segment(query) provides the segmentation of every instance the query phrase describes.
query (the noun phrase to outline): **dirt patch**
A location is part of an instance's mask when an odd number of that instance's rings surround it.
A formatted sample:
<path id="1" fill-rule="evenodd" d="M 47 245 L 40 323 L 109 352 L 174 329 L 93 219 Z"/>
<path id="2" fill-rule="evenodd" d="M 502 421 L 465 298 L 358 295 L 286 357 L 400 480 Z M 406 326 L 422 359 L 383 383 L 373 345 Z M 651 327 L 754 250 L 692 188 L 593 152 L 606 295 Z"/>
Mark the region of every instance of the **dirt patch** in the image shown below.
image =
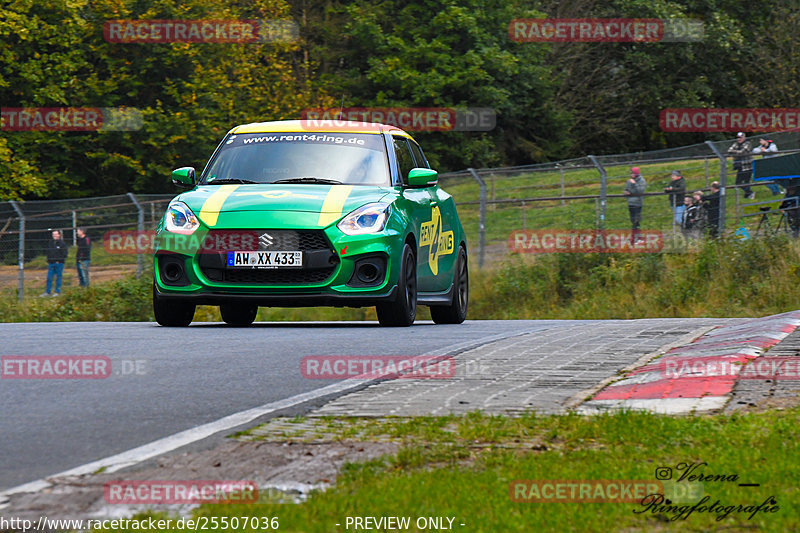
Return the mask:
<path id="1" fill-rule="evenodd" d="M 118 264 L 120 265 L 90 266 L 90 283 L 101 283 L 120 279 L 136 273 L 136 264 Z M 30 289 L 31 287 L 44 289 L 48 270 L 39 268 L 26 268 L 24 272 L 25 289 Z M 7 289 L 16 289 L 18 285 L 18 266 L 0 265 L 0 290 Z M 62 284 L 64 288 L 78 286 L 78 279 L 76 270 L 74 265 L 65 265 Z"/>
<path id="2" fill-rule="evenodd" d="M 109 504 L 104 500 L 104 483 L 126 480 L 232 480 L 253 481 L 259 488 L 259 501 L 301 502 L 312 490 L 323 490 L 334 483 L 344 463 L 366 461 L 397 452 L 399 444 L 384 442 L 342 442 L 308 443 L 287 441 L 281 442 L 227 440 L 222 444 L 211 449 L 163 456 L 143 466 L 109 474 L 97 474 L 72 478 L 49 478 L 52 486 L 39 492 L 10 495 L 8 502 L 0 502 L 2 515 L 35 520 L 40 516 L 56 519 L 115 518 L 127 517 L 141 511 L 166 511 L 172 514 L 187 515 L 196 505 L 186 504 L 152 505 Z"/>

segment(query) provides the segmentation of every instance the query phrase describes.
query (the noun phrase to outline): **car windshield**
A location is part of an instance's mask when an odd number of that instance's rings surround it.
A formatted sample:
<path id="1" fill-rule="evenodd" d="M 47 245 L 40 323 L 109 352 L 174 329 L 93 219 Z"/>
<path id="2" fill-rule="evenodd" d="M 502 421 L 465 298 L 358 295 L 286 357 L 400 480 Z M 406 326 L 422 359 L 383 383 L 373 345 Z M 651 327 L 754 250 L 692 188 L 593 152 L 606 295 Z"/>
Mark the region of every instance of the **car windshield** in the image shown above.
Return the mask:
<path id="1" fill-rule="evenodd" d="M 229 136 L 204 173 L 202 183 L 208 184 L 241 183 L 339 183 L 353 185 L 390 185 L 389 174 L 383 136 L 376 134 L 298 132 L 294 133 L 283 133 L 235 134 Z"/>

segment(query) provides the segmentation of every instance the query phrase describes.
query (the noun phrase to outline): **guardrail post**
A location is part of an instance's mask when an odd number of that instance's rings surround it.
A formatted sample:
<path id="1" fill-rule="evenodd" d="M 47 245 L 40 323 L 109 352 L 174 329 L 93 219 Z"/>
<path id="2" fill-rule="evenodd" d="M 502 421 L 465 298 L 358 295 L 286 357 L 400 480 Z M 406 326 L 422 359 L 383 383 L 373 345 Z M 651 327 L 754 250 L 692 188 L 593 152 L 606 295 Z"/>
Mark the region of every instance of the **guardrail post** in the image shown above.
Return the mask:
<path id="1" fill-rule="evenodd" d="M 11 205 L 16 212 L 19 218 L 19 237 L 18 242 L 19 246 L 18 251 L 18 297 L 19 301 L 23 301 L 24 297 L 24 261 L 25 239 L 25 218 L 24 214 L 15 201 L 10 201 Z"/>
<path id="2" fill-rule="evenodd" d="M 726 197 L 727 175 L 727 161 L 725 155 L 721 153 L 712 141 L 705 141 L 714 154 L 720 159 L 720 187 L 719 210 L 719 223 L 718 228 L 720 237 L 722 235 L 725 227 L 726 209 Z"/>
<path id="3" fill-rule="evenodd" d="M 556 166 L 559 170 L 560 174 L 560 184 L 561 196 L 564 197 L 565 195 L 565 182 L 564 169 L 558 164 L 556 164 Z M 566 205 L 564 200 L 562 197 L 561 204 L 563 208 Z"/>
<path id="4" fill-rule="evenodd" d="M 127 195 L 135 206 L 138 212 L 137 228 L 141 235 L 144 230 L 144 211 L 142 207 L 138 201 L 133 193 L 127 193 Z M 141 253 L 137 253 L 137 278 L 141 277 L 143 270 L 143 258 Z"/>
<path id="5" fill-rule="evenodd" d="M 601 179 L 600 204 L 600 209 L 597 227 L 601 230 L 605 229 L 605 224 L 607 201 L 607 175 L 605 170 L 594 155 L 587 155 L 588 159 L 592 162 L 599 172 Z"/>
<path id="6" fill-rule="evenodd" d="M 479 225 L 479 240 L 478 249 L 479 259 L 478 263 L 480 269 L 484 266 L 485 251 L 485 236 L 487 188 L 485 182 L 472 167 L 467 169 L 479 185 L 480 189 Z"/>

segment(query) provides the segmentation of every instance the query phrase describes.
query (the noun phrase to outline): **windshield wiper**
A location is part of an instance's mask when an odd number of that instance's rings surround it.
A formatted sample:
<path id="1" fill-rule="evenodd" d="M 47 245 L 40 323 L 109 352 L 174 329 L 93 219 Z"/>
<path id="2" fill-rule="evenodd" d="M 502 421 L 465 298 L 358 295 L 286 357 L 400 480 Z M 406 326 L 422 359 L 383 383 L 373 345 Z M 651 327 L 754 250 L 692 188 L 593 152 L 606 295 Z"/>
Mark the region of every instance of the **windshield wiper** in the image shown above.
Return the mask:
<path id="1" fill-rule="evenodd" d="M 224 178 L 220 179 L 216 179 L 206 182 L 207 185 L 210 184 L 235 183 L 246 184 L 254 184 L 261 183 L 254 181 L 245 179 L 237 178 Z"/>
<path id="2" fill-rule="evenodd" d="M 287 178 L 278 180 L 271 182 L 275 184 L 282 183 L 302 183 L 325 184 L 342 184 L 342 182 L 337 180 L 323 178 L 313 177 L 296 177 L 294 178 Z"/>

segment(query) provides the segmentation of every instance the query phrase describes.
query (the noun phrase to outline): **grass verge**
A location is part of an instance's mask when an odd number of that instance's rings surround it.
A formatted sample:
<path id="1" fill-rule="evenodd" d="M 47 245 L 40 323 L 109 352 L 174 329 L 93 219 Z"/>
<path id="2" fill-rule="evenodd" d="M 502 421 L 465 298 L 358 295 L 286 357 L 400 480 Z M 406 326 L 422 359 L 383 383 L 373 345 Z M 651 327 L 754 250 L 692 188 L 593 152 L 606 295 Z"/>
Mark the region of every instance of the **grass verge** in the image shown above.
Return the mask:
<path id="1" fill-rule="evenodd" d="M 281 531 L 346 531 L 346 517 L 409 516 L 414 532 L 417 517 L 454 517 L 453 529 L 464 531 L 797 531 L 800 527 L 800 472 L 796 467 L 796 457 L 800 449 L 800 408 L 779 412 L 764 412 L 717 416 L 674 417 L 628 412 L 589 417 L 575 415 L 508 417 L 478 415 L 374 420 L 321 420 L 317 422 L 325 432 L 334 431 L 342 439 L 394 438 L 404 444 L 398 454 L 362 464 L 348 465 L 332 489 L 314 494 L 306 503 L 294 505 L 268 503 L 204 505 L 193 512 L 195 517 L 278 517 Z M 727 481 L 702 481 L 702 487 L 693 484 L 694 494 L 675 503 L 686 508 L 655 510 L 641 503 L 577 502 L 514 502 L 508 487 L 517 480 L 656 480 L 656 469 L 671 468 L 674 480 L 681 472 L 681 464 L 697 465 L 692 474 L 722 475 Z M 735 506 L 758 506 L 771 497 L 776 500 L 774 513 L 738 512 Z M 695 510 L 686 518 L 687 509 L 707 495 L 707 507 L 719 499 L 722 510 L 714 512 Z M 741 487 L 739 483 L 759 484 L 755 487 Z"/>

